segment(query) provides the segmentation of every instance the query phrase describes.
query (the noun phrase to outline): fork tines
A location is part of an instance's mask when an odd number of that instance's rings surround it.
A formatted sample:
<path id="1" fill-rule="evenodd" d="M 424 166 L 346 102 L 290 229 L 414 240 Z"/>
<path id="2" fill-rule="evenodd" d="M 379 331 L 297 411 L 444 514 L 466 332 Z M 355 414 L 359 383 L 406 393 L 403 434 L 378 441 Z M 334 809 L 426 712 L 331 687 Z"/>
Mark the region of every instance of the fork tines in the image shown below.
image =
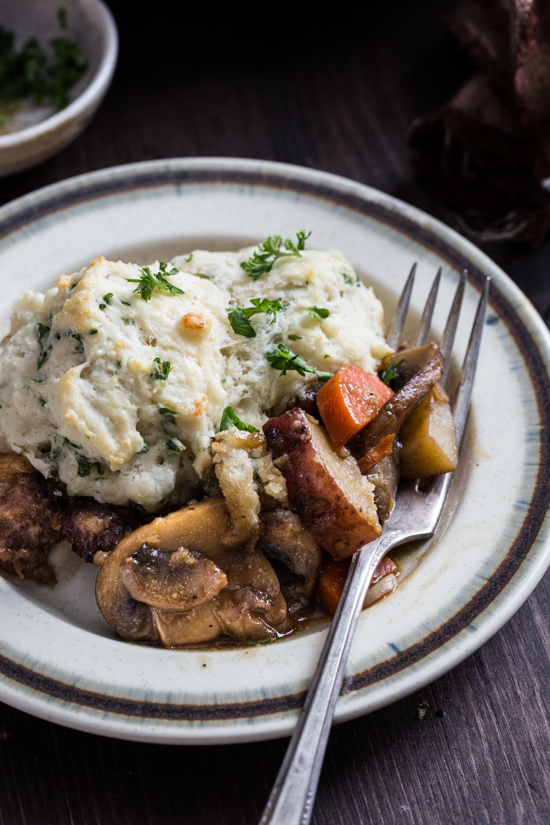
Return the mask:
<path id="1" fill-rule="evenodd" d="M 489 293 L 490 278 L 487 278 L 479 301 L 453 405 L 453 411 L 459 445 L 462 438 L 466 421 L 480 346 Z M 467 273 L 465 269 L 459 281 L 447 320 L 440 347 L 445 357 L 445 370 L 440 383 L 445 385 L 464 294 Z M 388 343 L 394 350 L 399 346 L 406 320 L 417 267 L 416 262 L 412 267 L 399 300 L 397 310 L 389 330 L 387 338 Z M 432 319 L 442 272 L 440 267 L 433 282 L 424 308 L 414 346 L 424 346 L 428 341 Z"/>

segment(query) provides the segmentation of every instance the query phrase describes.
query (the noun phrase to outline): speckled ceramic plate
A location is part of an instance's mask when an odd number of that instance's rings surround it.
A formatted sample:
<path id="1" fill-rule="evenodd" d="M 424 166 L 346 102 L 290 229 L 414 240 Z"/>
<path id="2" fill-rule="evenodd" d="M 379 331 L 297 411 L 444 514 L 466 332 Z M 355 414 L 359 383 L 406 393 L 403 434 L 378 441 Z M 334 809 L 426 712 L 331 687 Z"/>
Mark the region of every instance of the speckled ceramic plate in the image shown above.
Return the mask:
<path id="1" fill-rule="evenodd" d="M 483 278 L 490 274 L 493 285 L 463 458 L 443 523 L 435 539 L 400 551 L 401 584 L 393 595 L 363 613 L 353 645 L 343 693 L 337 708 L 336 720 L 348 719 L 386 705 L 432 681 L 474 651 L 511 617 L 539 581 L 550 562 L 547 510 L 550 495 L 548 439 L 550 336 L 529 302 L 498 267 L 460 236 L 421 212 L 376 191 L 344 179 L 311 170 L 271 163 L 221 159 L 152 162 L 110 169 L 48 187 L 0 209 L 1 322 L 5 330 L 11 304 L 26 289 L 45 290 L 59 274 L 74 271 L 98 255 L 145 263 L 197 248 L 232 249 L 275 233 L 290 236 L 302 228 L 312 231 L 311 246 L 341 248 L 383 301 L 389 317 L 413 261 L 418 261 L 418 281 L 412 304 L 418 313 L 438 265 L 444 267 L 435 333 L 440 333 L 460 271 L 468 268 L 468 282 L 457 342 L 458 356 L 463 352 Z M 212 652 L 169 651 L 126 643 L 117 639 L 99 615 L 92 592 L 96 571 L 61 546 L 53 552 L 59 583 L 52 589 L 0 578 L 0 699 L 25 711 L 75 728 L 118 737 L 170 743 L 209 743 L 260 739 L 290 734 L 325 637 L 324 628 L 268 645 Z"/>

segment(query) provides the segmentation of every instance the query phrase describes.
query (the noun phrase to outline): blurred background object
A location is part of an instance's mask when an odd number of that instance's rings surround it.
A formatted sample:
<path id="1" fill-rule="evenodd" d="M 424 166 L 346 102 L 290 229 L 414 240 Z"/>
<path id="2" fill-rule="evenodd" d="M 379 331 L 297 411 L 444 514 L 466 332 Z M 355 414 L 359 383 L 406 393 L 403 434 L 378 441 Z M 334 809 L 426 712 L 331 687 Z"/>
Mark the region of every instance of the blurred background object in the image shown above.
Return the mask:
<path id="1" fill-rule="evenodd" d="M 106 94 L 116 65 L 118 46 L 117 30 L 112 15 L 101 0 L 2 0 L 0 11 L 0 177 L 37 165 L 62 149 L 86 127 Z"/>
<path id="2" fill-rule="evenodd" d="M 526 241 L 535 246 L 543 242 L 550 226 L 550 6 L 546 0 L 463 0 L 444 21 L 462 48 L 466 48 L 478 69 L 447 104 L 414 122 L 408 140 L 414 154 L 414 165 L 421 179 L 456 213 L 455 221 L 465 234 L 482 241 Z"/>

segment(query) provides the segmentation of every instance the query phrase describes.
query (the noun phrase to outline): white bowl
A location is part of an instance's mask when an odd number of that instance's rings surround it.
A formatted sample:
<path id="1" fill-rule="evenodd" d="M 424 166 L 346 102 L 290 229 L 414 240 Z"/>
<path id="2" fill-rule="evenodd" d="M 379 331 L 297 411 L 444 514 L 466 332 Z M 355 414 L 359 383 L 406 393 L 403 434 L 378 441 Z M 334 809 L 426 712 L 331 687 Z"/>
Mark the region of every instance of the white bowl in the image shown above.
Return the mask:
<path id="1" fill-rule="evenodd" d="M 375 289 L 390 318 L 412 263 L 418 262 L 410 325 L 404 332 L 410 339 L 437 269 L 444 268 L 432 333 L 439 341 L 460 273 L 467 268 L 468 280 L 455 345 L 451 382 L 466 348 L 471 323 L 486 276 L 492 277 L 490 300 L 462 459 L 442 522 L 434 539 L 405 547 L 397 559 L 402 574 L 396 592 L 362 613 L 354 639 L 335 721 L 365 714 L 414 692 L 459 663 L 495 633 L 522 604 L 550 565 L 550 333 L 527 299 L 491 260 L 452 230 L 413 207 L 360 184 L 319 171 L 263 161 L 206 158 L 157 161 L 112 168 L 70 179 L 30 194 L 0 208 L 0 271 L 17 275 L 4 278 L 0 295 L 0 339 L 8 330 L 12 303 L 28 289 L 46 291 L 61 273 L 72 273 L 99 255 L 143 264 L 198 249 L 237 249 L 276 233 L 289 238 L 300 228 L 313 231 L 310 248 L 343 250 L 360 276 Z M 90 732 L 151 742 L 199 744 L 243 741 L 290 735 L 325 639 L 326 625 L 268 644 L 216 650 L 171 650 L 121 641 L 104 621 L 94 599 L 95 566 L 79 560 L 64 544 L 50 554 L 58 582 L 53 589 L 0 574 L 0 700 L 43 718 Z"/>
<path id="2" fill-rule="evenodd" d="M 114 19 L 102 0 L 10 0 L 0 0 L 0 26 L 15 32 L 17 49 L 29 38 L 34 37 L 44 44 L 52 37 L 65 36 L 77 42 L 88 61 L 88 68 L 72 90 L 70 104 L 61 111 L 50 114 L 45 106 L 35 115 L 45 119 L 14 132 L 0 136 L 0 177 L 26 169 L 47 159 L 62 149 L 79 135 L 88 124 L 106 94 L 114 72 L 118 51 L 118 36 Z M 56 13 L 61 5 L 66 9 L 68 24 L 65 30 L 60 29 Z"/>

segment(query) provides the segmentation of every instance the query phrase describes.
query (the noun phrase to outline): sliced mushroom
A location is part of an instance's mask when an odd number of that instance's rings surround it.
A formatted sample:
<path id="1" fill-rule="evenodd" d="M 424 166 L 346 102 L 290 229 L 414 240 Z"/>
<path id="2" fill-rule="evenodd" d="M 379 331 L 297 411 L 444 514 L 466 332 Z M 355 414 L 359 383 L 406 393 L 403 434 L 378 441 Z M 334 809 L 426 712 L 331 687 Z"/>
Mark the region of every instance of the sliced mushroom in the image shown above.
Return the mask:
<path id="1" fill-rule="evenodd" d="M 262 515 L 263 529 L 258 546 L 268 558 L 274 558 L 286 565 L 294 575 L 304 578 L 305 595 L 309 598 L 314 588 L 322 562 L 322 550 L 309 531 L 305 529 L 297 515 L 287 510 L 280 508 Z"/>
<path id="2" fill-rule="evenodd" d="M 211 600 L 227 585 L 227 576 L 216 564 L 201 553 L 190 551 L 183 547 L 173 552 L 167 552 L 144 543 L 137 551 L 123 561 L 120 566 L 123 583 L 131 595 L 136 600 L 161 609 L 185 611 Z"/>
<path id="3" fill-rule="evenodd" d="M 199 504 L 192 505 L 140 528 L 122 540 L 104 563 L 96 582 L 96 598 L 103 616 L 124 639 L 160 640 L 163 644 L 173 646 L 212 641 L 225 632 L 238 639 L 271 638 L 290 629 L 284 600 L 273 568 L 260 552 L 248 552 L 228 547 L 223 540 L 233 525 L 223 499 L 209 499 Z"/>
<path id="4" fill-rule="evenodd" d="M 164 518 L 159 518 L 131 533 L 122 540 L 105 561 L 98 575 L 96 583 L 96 599 L 103 617 L 125 639 L 154 641 L 160 638 L 154 624 L 150 606 L 133 598 L 124 584 L 121 567 L 122 563 L 145 544 L 153 548 L 159 548 L 166 552 L 177 551 L 184 543 L 187 549 L 202 553 L 218 563 L 218 551 L 227 552 L 222 543 L 224 535 L 232 527 L 229 515 L 222 499 L 210 499 L 202 503 L 189 506 Z"/>
<path id="5" fill-rule="evenodd" d="M 427 362 L 393 397 L 378 413 L 375 419 L 362 430 L 348 446 L 357 458 L 361 470 L 363 461 L 364 469 L 369 469 L 372 465 L 369 454 L 383 438 L 397 434 L 406 418 L 420 403 L 442 376 L 444 364 L 444 355 L 435 343 L 422 348 Z"/>
<path id="6" fill-rule="evenodd" d="M 385 457 L 372 466 L 365 474 L 368 479 L 374 486 L 374 501 L 377 508 L 379 519 L 381 523 L 387 520 L 392 511 L 395 504 L 395 497 L 399 481 L 399 469 L 393 454 Z"/>

